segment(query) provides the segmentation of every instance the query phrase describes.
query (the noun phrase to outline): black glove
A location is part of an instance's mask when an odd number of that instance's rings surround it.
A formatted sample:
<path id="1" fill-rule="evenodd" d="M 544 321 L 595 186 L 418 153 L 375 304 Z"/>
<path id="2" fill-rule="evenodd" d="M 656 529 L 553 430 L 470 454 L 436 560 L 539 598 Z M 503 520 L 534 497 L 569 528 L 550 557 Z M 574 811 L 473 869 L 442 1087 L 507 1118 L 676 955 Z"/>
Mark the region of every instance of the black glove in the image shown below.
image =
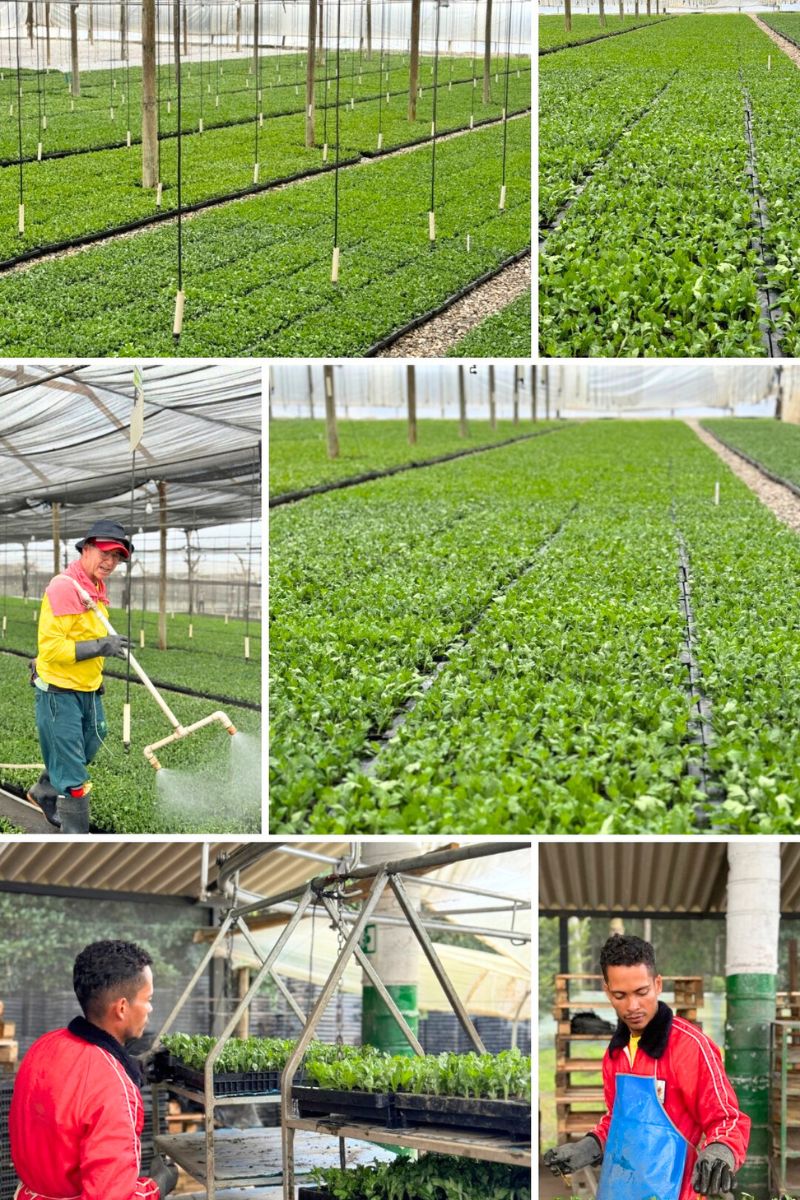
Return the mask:
<path id="1" fill-rule="evenodd" d="M 735 1161 L 733 1152 L 727 1145 L 716 1142 L 708 1145 L 701 1151 L 696 1162 L 692 1178 L 692 1187 L 700 1196 L 718 1197 L 733 1190 L 735 1183 L 734 1169 Z"/>
<path id="2" fill-rule="evenodd" d="M 565 1144 L 549 1151 L 544 1155 L 544 1163 L 557 1178 L 562 1174 L 569 1174 L 586 1167 L 597 1165 L 603 1160 L 603 1150 L 597 1138 L 592 1135 L 587 1135 L 579 1141 Z"/>
<path id="3" fill-rule="evenodd" d="M 82 661 L 100 656 L 127 658 L 129 642 L 126 637 L 116 634 L 110 634 L 105 637 L 96 639 L 76 642 L 76 662 Z"/>
<path id="4" fill-rule="evenodd" d="M 159 1195 L 162 1199 L 175 1189 L 178 1179 L 178 1170 L 175 1164 L 167 1157 L 156 1155 L 152 1160 L 146 1176 L 156 1181 L 159 1191 Z"/>

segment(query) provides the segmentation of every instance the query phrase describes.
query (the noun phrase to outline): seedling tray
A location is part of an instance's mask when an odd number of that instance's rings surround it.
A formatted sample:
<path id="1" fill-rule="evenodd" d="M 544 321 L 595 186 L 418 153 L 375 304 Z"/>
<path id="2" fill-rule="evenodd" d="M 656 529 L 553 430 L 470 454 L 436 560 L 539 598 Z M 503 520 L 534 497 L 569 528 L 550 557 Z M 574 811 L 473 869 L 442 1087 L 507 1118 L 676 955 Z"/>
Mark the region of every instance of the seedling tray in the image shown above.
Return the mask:
<path id="1" fill-rule="evenodd" d="M 333 1194 L 326 1190 L 308 1186 L 310 1187 L 300 1187 L 298 1191 L 298 1200 L 334 1200 Z"/>
<path id="2" fill-rule="evenodd" d="M 504 1135 L 531 1137 L 531 1107 L 528 1103 L 510 1100 L 482 1099 L 422 1094 L 398 1093 L 394 1095 L 394 1109 L 403 1127 L 421 1124 L 486 1131 Z"/>
<path id="3" fill-rule="evenodd" d="M 281 1073 L 277 1071 L 251 1071 L 249 1072 L 222 1072 L 214 1074 L 214 1097 L 252 1095 L 279 1092 Z M 158 1078 L 203 1092 L 205 1084 L 204 1072 L 187 1066 L 172 1056 L 168 1056 L 157 1063 Z"/>
<path id="4" fill-rule="evenodd" d="M 356 1121 L 365 1121 L 390 1128 L 397 1128 L 398 1118 L 394 1108 L 394 1095 L 390 1093 L 378 1093 L 359 1091 L 346 1091 L 303 1086 L 294 1086 L 292 1090 L 292 1098 L 298 1101 L 299 1114 L 301 1118 L 312 1117 L 345 1116 Z"/>

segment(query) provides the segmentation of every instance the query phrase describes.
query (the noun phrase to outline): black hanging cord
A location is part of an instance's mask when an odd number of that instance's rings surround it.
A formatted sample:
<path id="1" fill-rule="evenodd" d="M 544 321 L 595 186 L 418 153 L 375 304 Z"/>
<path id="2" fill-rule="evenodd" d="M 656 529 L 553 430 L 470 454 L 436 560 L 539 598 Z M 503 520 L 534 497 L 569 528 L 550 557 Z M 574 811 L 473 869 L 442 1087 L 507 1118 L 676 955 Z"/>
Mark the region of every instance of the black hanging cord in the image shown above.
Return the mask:
<path id="1" fill-rule="evenodd" d="M 257 174 L 257 169 L 259 162 L 259 139 L 260 117 L 261 72 L 261 62 L 257 47 L 256 48 L 257 68 L 255 82 L 254 136 L 254 183 L 258 183 Z M 255 0 L 258 4 L 260 0 Z"/>
<path id="2" fill-rule="evenodd" d="M 337 0 L 336 47 L 336 57 L 335 124 L 336 152 L 334 176 L 334 247 L 338 247 L 339 207 L 339 172 L 340 150 L 340 40 L 341 30 L 341 0 Z"/>
<path id="3" fill-rule="evenodd" d="M 178 293 L 183 291 L 183 250 L 182 227 L 182 74 L 181 37 L 177 41 L 177 256 L 178 278 Z M 177 0 L 179 16 L 182 17 L 181 0 Z M 174 335 L 176 341 L 181 335 L 177 331 Z"/>
<path id="4" fill-rule="evenodd" d="M 42 89 L 39 46 L 38 25 L 34 21 L 34 33 L 35 49 L 36 71 L 37 103 L 38 115 L 38 135 L 37 142 L 43 141 L 42 131 L 43 127 L 42 120 L 43 115 L 42 104 Z"/>
<path id="5" fill-rule="evenodd" d="M 475 0 L 475 9 L 473 26 L 472 55 L 471 69 L 472 73 L 471 102 L 471 128 L 474 123 L 475 99 L 475 95 L 477 88 L 476 65 L 477 32 L 478 22 L 478 0 Z"/>
<path id="6" fill-rule="evenodd" d="M 383 78 L 384 46 L 386 0 L 381 3 L 380 53 L 379 55 L 378 104 L 378 138 L 379 148 L 382 148 L 382 120 Z"/>
<path id="7" fill-rule="evenodd" d="M 17 85 L 17 116 L 19 163 L 18 185 L 20 212 L 24 203 L 23 171 L 22 122 L 22 104 L 21 81 L 20 48 L 19 23 L 19 13 L 18 0 L 14 1 L 16 49 Z M 23 236 L 23 230 L 19 229 L 19 235 Z"/>
<path id="8" fill-rule="evenodd" d="M 133 574 L 132 553 L 129 553 L 127 564 L 127 636 L 129 649 L 131 645 L 132 634 Z M 128 535 L 132 542 L 135 515 L 134 506 L 136 450 L 132 449 L 131 456 L 130 501 Z M 131 672 L 130 654 L 126 658 L 126 673 L 125 704 L 130 705 Z M 130 741 L 124 745 L 126 754 L 130 752 Z"/>
<path id="9" fill-rule="evenodd" d="M 512 21 L 511 0 L 509 0 L 508 5 L 507 37 L 506 52 L 503 121 L 503 140 L 502 163 L 502 173 L 501 186 L 505 189 L 506 178 L 508 111 L 511 34 Z"/>
<path id="10" fill-rule="evenodd" d="M 435 184 L 436 162 L 437 124 L 438 90 L 439 43 L 441 5 L 440 0 L 436 0 L 435 40 L 434 59 L 432 128 L 431 188 L 430 203 L 430 212 L 435 214 Z"/>

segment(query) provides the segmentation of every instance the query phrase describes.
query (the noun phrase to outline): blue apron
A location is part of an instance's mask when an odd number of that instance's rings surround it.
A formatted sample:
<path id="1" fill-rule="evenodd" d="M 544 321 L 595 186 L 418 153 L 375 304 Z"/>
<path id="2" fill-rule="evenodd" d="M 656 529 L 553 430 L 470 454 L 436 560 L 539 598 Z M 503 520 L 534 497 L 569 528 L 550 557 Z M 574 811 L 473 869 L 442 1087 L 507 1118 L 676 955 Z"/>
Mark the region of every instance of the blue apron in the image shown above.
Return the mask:
<path id="1" fill-rule="evenodd" d="M 679 1200 L 687 1153 L 688 1143 L 670 1119 L 656 1094 L 656 1077 L 622 1073 L 616 1076 L 616 1093 L 609 1132 L 604 1154 L 597 1200 Z"/>

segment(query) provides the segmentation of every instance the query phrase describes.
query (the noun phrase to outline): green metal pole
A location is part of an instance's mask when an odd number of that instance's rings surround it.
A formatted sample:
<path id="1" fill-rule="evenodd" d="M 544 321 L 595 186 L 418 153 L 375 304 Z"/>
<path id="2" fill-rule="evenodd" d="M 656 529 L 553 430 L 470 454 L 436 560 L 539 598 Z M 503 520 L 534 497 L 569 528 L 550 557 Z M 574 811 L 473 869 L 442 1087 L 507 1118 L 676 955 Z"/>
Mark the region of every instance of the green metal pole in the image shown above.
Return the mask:
<path id="1" fill-rule="evenodd" d="M 771 974 L 736 974 L 727 977 L 726 1070 L 742 1110 L 750 1116 L 752 1124 L 747 1159 L 737 1175 L 740 1190 L 751 1194 L 758 1200 L 770 1200 L 768 1180 L 770 1145 L 769 1111 L 770 1073 L 770 1029 L 775 1016 L 776 994 L 776 976 Z"/>

